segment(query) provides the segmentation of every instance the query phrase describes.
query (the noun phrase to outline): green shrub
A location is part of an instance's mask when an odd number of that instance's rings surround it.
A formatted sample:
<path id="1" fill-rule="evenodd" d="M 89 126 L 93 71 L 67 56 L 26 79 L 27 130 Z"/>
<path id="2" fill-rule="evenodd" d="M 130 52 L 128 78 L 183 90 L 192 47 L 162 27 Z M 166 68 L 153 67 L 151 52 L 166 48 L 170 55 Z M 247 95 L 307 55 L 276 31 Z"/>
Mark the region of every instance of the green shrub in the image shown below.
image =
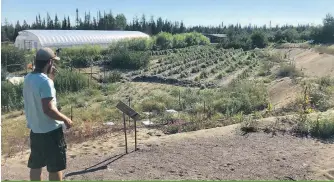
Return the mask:
<path id="1" fill-rule="evenodd" d="M 334 84 L 334 80 L 332 78 L 328 77 L 322 77 L 317 81 L 320 86 L 320 87 L 325 88 L 331 86 L 333 86 Z"/>
<path id="2" fill-rule="evenodd" d="M 221 73 L 219 74 L 218 74 L 216 78 L 218 79 L 222 79 L 223 78 L 223 74 Z"/>
<path id="3" fill-rule="evenodd" d="M 103 82 L 110 83 L 120 82 L 122 79 L 123 78 L 120 72 L 116 71 L 114 71 L 112 72 L 107 74 L 105 78 L 104 77 Z"/>
<path id="4" fill-rule="evenodd" d="M 208 73 L 206 71 L 202 71 L 204 72 L 201 72 L 199 77 L 201 78 L 199 79 L 203 79 L 208 77 Z"/>
<path id="5" fill-rule="evenodd" d="M 162 32 L 157 35 L 156 35 L 155 40 L 155 42 L 156 40 L 155 45 L 158 50 L 170 49 L 173 48 L 173 38 L 172 34 L 164 32 Z"/>
<path id="6" fill-rule="evenodd" d="M 9 111 L 18 109 L 22 109 L 24 105 L 23 104 L 23 83 L 16 85 L 13 84 L 9 82 L 3 81 L 1 83 L 1 105 L 3 110 L 5 111 Z"/>
<path id="7" fill-rule="evenodd" d="M 302 75 L 302 73 L 298 70 L 296 69 L 295 65 L 291 64 L 281 64 L 281 65 L 277 74 L 277 76 L 282 78 L 283 77 L 287 77 L 294 78 Z"/>
<path id="8" fill-rule="evenodd" d="M 157 111 L 159 113 L 163 112 L 165 109 L 165 105 L 163 103 L 155 101 L 154 99 L 146 99 L 142 101 L 141 106 L 142 110 L 148 112 Z"/>
<path id="9" fill-rule="evenodd" d="M 57 92 L 62 93 L 69 92 L 73 92 L 80 91 L 88 87 L 88 83 L 89 84 L 92 86 L 94 85 L 92 81 L 86 76 L 80 73 L 62 69 L 63 70 L 59 70 L 59 72 L 56 77 L 54 81 L 55 89 L 56 87 Z"/>
<path id="10" fill-rule="evenodd" d="M 166 132 L 168 134 L 175 134 L 179 132 L 180 130 L 180 126 L 176 125 L 169 125 L 168 127 L 167 125 Z"/>
<path id="11" fill-rule="evenodd" d="M 310 91 L 310 104 L 320 111 L 322 112 L 327 110 L 333 106 L 332 100 L 333 93 L 331 89 L 332 88 L 328 88 L 318 89 L 315 88 Z"/>
<path id="12" fill-rule="evenodd" d="M 267 46 L 268 42 L 268 40 L 265 34 L 261 32 L 257 31 L 255 32 L 253 32 L 251 36 L 252 46 L 254 48 L 263 48 Z"/>
<path id="13" fill-rule="evenodd" d="M 242 82 L 232 86 L 232 87 L 222 91 L 221 96 L 213 101 L 213 106 L 216 111 L 225 114 L 235 114 L 241 112 L 248 114 L 252 113 L 254 111 L 263 110 L 268 103 L 267 96 L 267 92 L 265 86 L 262 84 L 258 84 L 251 82 Z"/>
<path id="14" fill-rule="evenodd" d="M 96 45 L 92 46 L 92 45 L 83 46 L 68 48 L 63 48 L 60 53 L 59 56 L 61 57 L 63 65 L 64 64 L 66 64 L 66 66 L 72 66 L 78 68 L 84 68 L 90 66 L 93 62 L 98 61 L 102 59 L 103 49 L 102 47 Z"/>
<path id="15" fill-rule="evenodd" d="M 133 51 L 145 51 L 152 50 L 154 42 L 154 39 L 150 38 L 135 38 L 133 39 L 126 39 L 119 41 L 116 42 L 110 45 L 107 51 L 109 53 L 113 53 L 111 52 L 115 51 L 126 48 Z"/>
<path id="16" fill-rule="evenodd" d="M 315 121 L 311 123 L 311 127 L 310 132 L 311 136 L 318 138 L 325 139 L 326 139 L 330 138 L 334 136 L 334 119 L 332 118 L 325 118 L 321 119 L 318 119 Z"/>
<path id="17" fill-rule="evenodd" d="M 26 62 L 25 51 L 19 49 L 13 46 L 9 45 L 2 45 L 1 50 L 1 64 L 2 68 L 5 68 L 7 65 L 7 69 L 5 69 L 9 72 L 13 72 L 17 71 L 24 70 L 26 66 Z M 10 66 L 11 65 L 13 66 Z"/>
<path id="18" fill-rule="evenodd" d="M 107 63 L 106 64 L 112 68 L 127 69 L 138 69 L 142 68 L 147 67 L 148 63 L 149 63 L 150 55 L 148 52 L 138 51 L 130 51 L 127 49 L 122 49 L 115 52 L 111 55 L 107 55 L 106 60 Z"/>
<path id="19" fill-rule="evenodd" d="M 186 42 L 188 46 L 199 45 L 208 45 L 210 43 L 209 39 L 200 33 L 194 32 L 190 33 L 186 33 L 185 36 L 185 42 Z"/>
<path id="20" fill-rule="evenodd" d="M 186 37 L 184 35 L 180 34 L 177 34 L 173 36 L 173 47 L 176 48 L 182 48 L 187 47 L 187 44 L 185 40 Z"/>

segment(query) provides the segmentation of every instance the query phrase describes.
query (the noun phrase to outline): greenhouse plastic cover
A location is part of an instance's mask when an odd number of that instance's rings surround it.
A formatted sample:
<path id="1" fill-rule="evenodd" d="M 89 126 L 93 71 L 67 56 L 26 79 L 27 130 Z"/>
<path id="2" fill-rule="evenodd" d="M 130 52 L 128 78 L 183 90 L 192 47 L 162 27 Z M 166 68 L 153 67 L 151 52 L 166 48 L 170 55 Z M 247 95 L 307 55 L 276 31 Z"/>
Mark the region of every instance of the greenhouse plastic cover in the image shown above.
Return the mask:
<path id="1" fill-rule="evenodd" d="M 38 38 L 40 43 L 43 48 L 48 46 L 53 47 L 60 46 L 71 46 L 87 44 L 109 44 L 118 40 L 126 38 L 146 38 L 150 35 L 137 31 L 110 31 L 88 30 L 25 30 L 21 32 L 33 33 Z"/>

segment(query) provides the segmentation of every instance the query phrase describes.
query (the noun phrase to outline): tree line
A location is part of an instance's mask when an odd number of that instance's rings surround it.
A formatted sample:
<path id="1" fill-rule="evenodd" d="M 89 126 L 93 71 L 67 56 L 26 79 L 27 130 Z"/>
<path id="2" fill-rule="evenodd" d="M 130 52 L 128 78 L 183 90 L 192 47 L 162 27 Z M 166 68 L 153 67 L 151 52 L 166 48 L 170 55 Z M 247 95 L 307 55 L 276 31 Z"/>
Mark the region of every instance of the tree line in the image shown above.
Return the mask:
<path id="1" fill-rule="evenodd" d="M 14 41 L 19 31 L 30 29 L 36 29 L 75 30 L 123 30 L 140 31 L 152 35 L 156 35 L 161 32 L 165 32 L 173 34 L 192 32 L 219 34 L 227 34 L 230 44 L 231 45 L 249 41 L 251 36 L 254 32 L 259 33 L 264 35 L 264 39 L 270 42 L 295 42 L 313 39 L 317 42 L 322 43 L 334 43 L 334 19 L 332 15 L 328 14 L 323 21 L 323 26 L 312 26 L 308 24 L 295 26 L 288 25 L 268 27 L 266 25 L 260 26 L 253 25 L 243 26 L 239 24 L 225 25 L 223 22 L 216 26 L 194 26 L 188 27 L 181 21 L 177 21 L 173 22 L 169 20 L 164 20 L 159 16 L 156 20 L 152 15 L 149 19 L 143 14 L 140 18 L 135 17 L 129 22 L 123 13 L 114 15 L 112 11 L 100 13 L 101 11 L 97 12 L 96 16 L 92 16 L 90 12 L 85 12 L 84 17 L 79 17 L 79 10 L 76 8 L 76 13 L 75 24 L 71 23 L 70 17 L 66 16 L 61 19 L 57 16 L 57 13 L 53 19 L 47 12 L 47 16 L 42 18 L 40 14 L 36 16 L 35 21 L 31 24 L 29 24 L 24 20 L 22 24 L 18 20 L 14 26 L 6 21 L 5 21 L 1 28 L 2 33 L 1 40 L 4 41 Z"/>

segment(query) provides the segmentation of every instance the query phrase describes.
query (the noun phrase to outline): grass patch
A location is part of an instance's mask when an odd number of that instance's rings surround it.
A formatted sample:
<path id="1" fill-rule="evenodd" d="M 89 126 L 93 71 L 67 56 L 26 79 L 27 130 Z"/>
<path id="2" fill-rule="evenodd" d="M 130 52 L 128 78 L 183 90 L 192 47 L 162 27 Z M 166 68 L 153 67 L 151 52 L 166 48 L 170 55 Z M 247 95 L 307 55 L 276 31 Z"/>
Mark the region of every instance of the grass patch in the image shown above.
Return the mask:
<path id="1" fill-rule="evenodd" d="M 333 45 L 331 46 L 319 46 L 315 47 L 315 50 L 319 52 L 319 53 L 323 53 L 330 54 L 334 55 L 334 46 Z"/>
<path id="2" fill-rule="evenodd" d="M 295 78 L 301 76 L 302 76 L 302 72 L 300 72 L 300 71 L 296 69 L 295 65 L 291 63 L 289 64 L 283 64 L 283 62 L 280 66 L 280 67 L 277 73 L 277 76 L 281 78 L 286 77 Z"/>
<path id="3" fill-rule="evenodd" d="M 328 139 L 334 136 L 334 117 L 330 117 L 332 118 L 318 118 L 317 120 L 310 123 L 310 132 L 311 136 L 318 138 L 324 139 Z"/>

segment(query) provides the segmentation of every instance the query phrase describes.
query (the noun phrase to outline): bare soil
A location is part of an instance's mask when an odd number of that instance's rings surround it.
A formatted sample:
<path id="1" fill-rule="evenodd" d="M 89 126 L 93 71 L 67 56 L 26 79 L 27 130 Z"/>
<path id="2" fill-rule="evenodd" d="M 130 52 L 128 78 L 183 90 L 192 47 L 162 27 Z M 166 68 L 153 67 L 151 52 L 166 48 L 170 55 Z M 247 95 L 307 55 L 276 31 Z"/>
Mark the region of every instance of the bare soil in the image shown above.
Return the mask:
<path id="1" fill-rule="evenodd" d="M 286 77 L 281 79 L 273 81 L 271 84 L 268 91 L 270 101 L 275 109 L 281 108 L 295 101 L 300 94 L 301 94 L 302 90 L 301 86 L 298 85 L 294 83 L 293 82 L 290 78 Z"/>
<path id="2" fill-rule="evenodd" d="M 124 145 L 122 133 L 106 135 L 95 141 L 89 141 L 69 147 L 68 168 L 65 172 L 67 180 L 181 180 L 185 179 L 204 180 L 334 180 L 334 144 L 325 144 L 312 139 L 306 139 L 280 135 L 273 136 L 263 133 L 254 133 L 243 136 L 239 134 L 239 125 L 231 125 L 226 127 L 172 135 L 164 135 L 155 130 L 141 129 L 139 133 L 139 151 L 133 152 L 133 133 L 129 135 L 129 154 L 124 155 Z M 26 165 L 28 151 L 23 155 L 6 160 L 2 167 L 2 180 L 27 180 L 29 175 Z M 44 172 L 44 179 L 48 176 Z"/>
<path id="3" fill-rule="evenodd" d="M 290 53 L 288 54 L 290 59 L 296 62 L 296 67 L 304 72 L 306 76 L 311 77 L 313 77 L 334 76 L 334 56 L 326 53 L 322 54 L 313 49 L 291 49 Z M 289 50 L 285 49 L 283 49 L 279 51 L 285 52 L 289 52 Z"/>

